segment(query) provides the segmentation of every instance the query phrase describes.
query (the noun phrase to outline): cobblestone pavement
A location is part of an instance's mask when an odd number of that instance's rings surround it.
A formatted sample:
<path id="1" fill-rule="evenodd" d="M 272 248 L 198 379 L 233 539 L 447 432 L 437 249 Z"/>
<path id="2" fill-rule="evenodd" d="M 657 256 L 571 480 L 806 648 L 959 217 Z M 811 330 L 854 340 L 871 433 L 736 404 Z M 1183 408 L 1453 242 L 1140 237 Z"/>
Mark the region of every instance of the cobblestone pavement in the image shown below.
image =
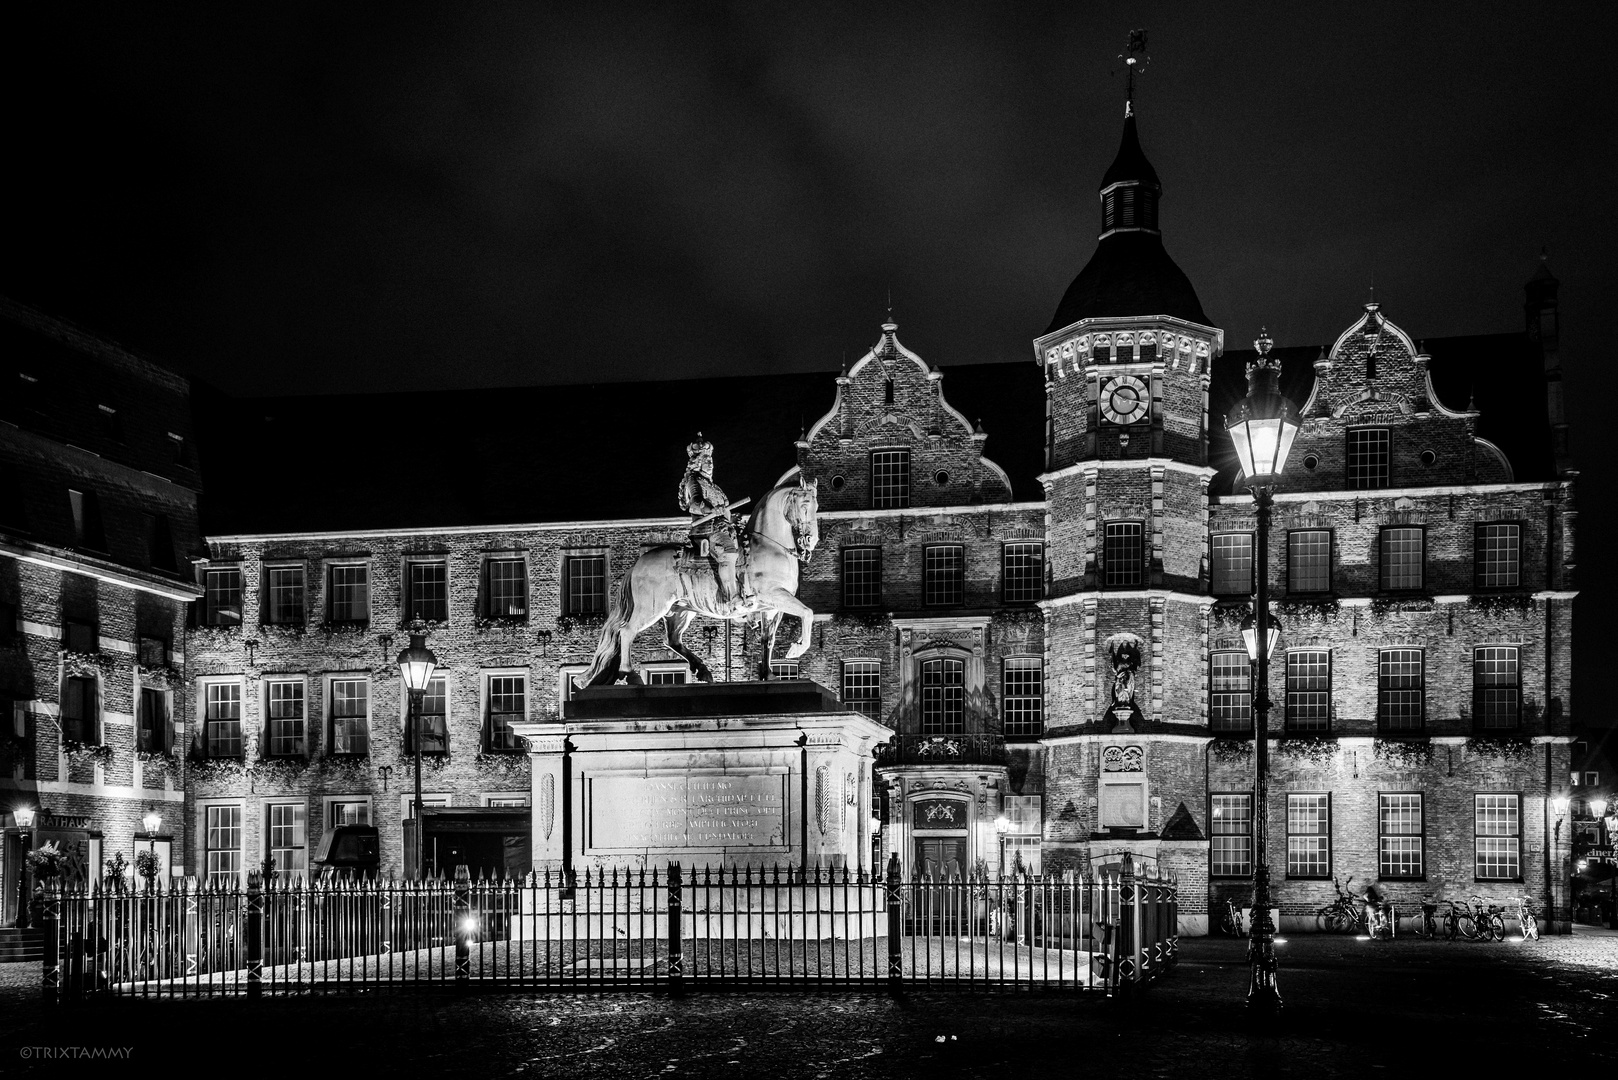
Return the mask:
<path id="1" fill-rule="evenodd" d="M 1577 935 L 1527 943 L 1368 942 L 1345 937 L 1296 936 L 1280 947 L 1284 1018 L 1266 1031 L 1252 1030 L 1241 1007 L 1248 981 L 1242 942 L 1187 939 L 1177 971 L 1130 1003 L 1089 996 L 1018 993 L 692 993 L 681 999 L 649 994 L 581 995 L 393 993 L 263 1001 L 128 1002 L 45 1010 L 37 1000 L 38 965 L 0 965 L 0 1072 L 37 1074 L 126 1067 L 103 1060 L 63 1059 L 79 1047 L 130 1048 L 131 1063 L 162 1067 L 191 1062 L 243 1072 L 349 1068 L 392 1069 L 400 1074 L 532 1077 L 789 1077 L 793 1078 L 1004 1077 L 1024 1068 L 1062 1076 L 1102 1067 L 1141 1077 L 1399 1076 L 1439 1068 L 1536 1069 L 1618 1063 L 1618 936 Z"/>

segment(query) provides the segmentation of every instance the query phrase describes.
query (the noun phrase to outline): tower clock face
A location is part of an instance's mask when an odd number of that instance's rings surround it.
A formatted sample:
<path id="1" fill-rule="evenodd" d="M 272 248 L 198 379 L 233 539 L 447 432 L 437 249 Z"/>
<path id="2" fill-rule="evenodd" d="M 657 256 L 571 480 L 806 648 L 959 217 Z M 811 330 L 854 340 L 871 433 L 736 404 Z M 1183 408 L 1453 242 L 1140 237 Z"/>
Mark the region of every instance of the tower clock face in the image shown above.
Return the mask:
<path id="1" fill-rule="evenodd" d="M 1123 375 L 1108 380 L 1102 389 L 1100 403 L 1101 410 L 1106 419 L 1114 424 L 1125 425 L 1141 422 L 1146 415 L 1149 399 L 1149 394 L 1145 383 L 1135 376 Z"/>

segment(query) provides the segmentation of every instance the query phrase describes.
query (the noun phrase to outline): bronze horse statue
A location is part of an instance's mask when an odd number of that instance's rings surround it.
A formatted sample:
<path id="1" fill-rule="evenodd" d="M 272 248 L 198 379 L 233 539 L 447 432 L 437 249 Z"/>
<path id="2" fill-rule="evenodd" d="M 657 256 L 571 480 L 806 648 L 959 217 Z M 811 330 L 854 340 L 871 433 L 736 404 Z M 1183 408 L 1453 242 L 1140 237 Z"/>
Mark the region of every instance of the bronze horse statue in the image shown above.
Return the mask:
<path id="1" fill-rule="evenodd" d="M 712 568 L 707 559 L 688 559 L 684 544 L 661 545 L 645 551 L 624 576 L 590 668 L 574 681 L 579 687 L 610 684 L 625 676 L 632 685 L 642 681 L 627 663 L 633 639 L 643 630 L 662 619 L 669 648 L 687 660 L 697 680 L 711 683 L 713 675 L 700 658 L 682 644 L 683 634 L 696 615 L 733 622 L 761 622 L 764 632 L 764 655 L 758 677 L 767 680 L 777 630 L 783 614 L 792 614 L 800 619 L 800 634 L 786 654 L 788 659 L 800 656 L 809 648 L 814 612 L 796 597 L 800 563 L 807 565 L 819 540 L 817 519 L 818 492 L 816 483 L 799 481 L 771 489 L 755 507 L 746 527 L 750 550 L 744 570 L 751 592 L 732 605 L 720 601 Z"/>

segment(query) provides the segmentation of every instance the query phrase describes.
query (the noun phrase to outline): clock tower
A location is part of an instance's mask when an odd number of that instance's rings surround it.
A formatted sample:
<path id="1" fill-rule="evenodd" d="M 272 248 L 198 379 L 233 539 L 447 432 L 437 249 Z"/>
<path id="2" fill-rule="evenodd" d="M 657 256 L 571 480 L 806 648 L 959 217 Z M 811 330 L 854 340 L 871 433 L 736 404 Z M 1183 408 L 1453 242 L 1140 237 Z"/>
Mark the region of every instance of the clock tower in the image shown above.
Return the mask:
<path id="1" fill-rule="evenodd" d="M 1144 153 L 1132 101 L 1126 105 L 1121 144 L 1098 189 L 1103 219 L 1095 253 L 1069 286 L 1047 331 L 1033 342 L 1046 385 L 1045 471 L 1041 477 L 1048 502 L 1050 585 L 1046 602 L 1048 777 L 1068 777 L 1069 792 L 1047 792 L 1046 803 L 1055 813 L 1046 835 L 1056 861 L 1080 865 L 1126 849 L 1170 865 L 1205 866 L 1200 760 L 1206 734 L 1208 595 L 1208 394 L 1211 366 L 1222 350 L 1224 336 L 1205 314 L 1191 284 L 1165 250 L 1159 224 L 1160 180 Z M 1170 859 L 1163 844 L 1195 847 Z"/>

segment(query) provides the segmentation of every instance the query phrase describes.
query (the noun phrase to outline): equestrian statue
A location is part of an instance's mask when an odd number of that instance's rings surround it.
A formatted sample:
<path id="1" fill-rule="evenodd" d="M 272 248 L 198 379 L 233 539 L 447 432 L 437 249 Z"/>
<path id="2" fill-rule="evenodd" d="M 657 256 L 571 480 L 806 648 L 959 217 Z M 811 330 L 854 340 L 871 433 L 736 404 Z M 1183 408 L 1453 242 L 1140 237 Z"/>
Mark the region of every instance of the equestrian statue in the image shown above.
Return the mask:
<path id="1" fill-rule="evenodd" d="M 697 615 L 719 620 L 755 624 L 763 629 L 764 653 L 757 674 L 766 681 L 782 615 L 793 614 L 800 620 L 800 634 L 785 655 L 790 659 L 802 655 L 809 647 L 814 612 L 796 597 L 800 563 L 807 565 L 818 542 L 818 490 L 814 481 L 783 484 L 765 494 L 742 525 L 735 511 L 749 500 L 731 501 L 713 480 L 713 445 L 699 435 L 687 448 L 688 465 L 677 492 L 680 509 L 692 516 L 688 543 L 657 546 L 644 551 L 622 579 L 590 668 L 574 681 L 579 687 L 611 684 L 622 678 L 635 685 L 642 682 L 628 662 L 632 641 L 643 630 L 662 620 L 669 648 L 684 658 L 699 681 L 712 682 L 712 674 L 702 659 L 683 645 L 682 635 Z"/>

